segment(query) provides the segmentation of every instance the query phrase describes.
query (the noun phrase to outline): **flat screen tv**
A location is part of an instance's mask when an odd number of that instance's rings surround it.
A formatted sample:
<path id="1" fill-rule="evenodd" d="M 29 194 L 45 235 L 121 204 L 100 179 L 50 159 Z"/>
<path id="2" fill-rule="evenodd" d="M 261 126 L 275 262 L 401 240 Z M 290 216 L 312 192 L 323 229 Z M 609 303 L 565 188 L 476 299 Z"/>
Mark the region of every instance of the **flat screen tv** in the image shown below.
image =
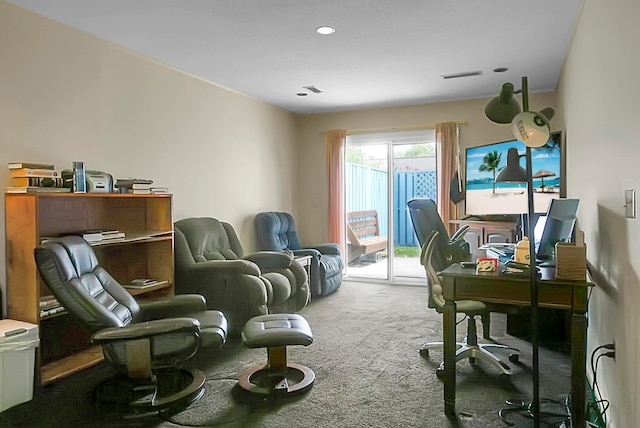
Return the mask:
<path id="1" fill-rule="evenodd" d="M 467 216 L 496 216 L 513 215 L 527 213 L 527 198 L 526 183 L 496 183 L 495 178 L 506 165 L 508 148 L 516 148 L 521 156 L 526 153 L 526 146 L 518 140 L 510 140 L 466 149 L 465 170 L 465 182 L 466 198 L 465 203 Z M 536 213 L 545 213 L 551 200 L 565 195 L 564 182 L 561 172 L 564 159 L 562 139 L 562 132 L 553 132 L 548 143 L 539 148 L 532 148 L 532 163 L 534 198 L 534 208 Z M 526 169 L 526 159 L 523 155 L 520 159 L 520 165 Z"/>

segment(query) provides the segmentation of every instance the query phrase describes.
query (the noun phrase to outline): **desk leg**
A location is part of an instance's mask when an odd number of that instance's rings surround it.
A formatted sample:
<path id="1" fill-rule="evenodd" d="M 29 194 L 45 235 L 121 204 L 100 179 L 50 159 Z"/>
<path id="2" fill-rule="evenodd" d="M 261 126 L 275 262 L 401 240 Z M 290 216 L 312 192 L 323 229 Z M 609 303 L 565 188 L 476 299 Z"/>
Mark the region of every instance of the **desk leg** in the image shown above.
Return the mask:
<path id="1" fill-rule="evenodd" d="M 456 318 L 456 306 L 455 301 L 446 300 L 443 312 L 443 327 L 444 357 L 444 366 L 445 370 L 444 381 L 444 394 L 445 414 L 450 415 L 455 414 L 456 375 L 456 338 L 455 334 Z"/>
<path id="2" fill-rule="evenodd" d="M 573 422 L 572 426 L 581 428 L 585 426 L 586 405 L 586 342 L 587 320 L 584 313 L 575 312 L 572 316 L 571 349 L 572 370 L 571 379 L 572 406 L 571 407 Z"/>

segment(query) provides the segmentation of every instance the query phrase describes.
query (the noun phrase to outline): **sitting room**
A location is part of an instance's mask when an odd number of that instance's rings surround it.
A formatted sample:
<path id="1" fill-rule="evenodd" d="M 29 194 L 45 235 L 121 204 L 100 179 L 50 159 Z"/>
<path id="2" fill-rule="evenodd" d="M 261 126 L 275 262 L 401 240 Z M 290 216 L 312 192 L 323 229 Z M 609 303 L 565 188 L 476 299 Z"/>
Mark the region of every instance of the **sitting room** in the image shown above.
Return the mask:
<path id="1" fill-rule="evenodd" d="M 269 2 L 135 1 L 131 2 L 0 0 L 0 156 L 6 164 L 28 162 L 54 166 L 62 191 L 5 193 L 0 231 L 0 321 L 20 320 L 38 326 L 39 342 L 24 374 L 1 367 L 0 388 L 0 427 L 117 426 L 261 426 L 338 427 L 437 426 L 467 427 L 542 426 L 632 427 L 640 424 L 639 392 L 640 316 L 633 303 L 640 300 L 640 281 L 632 254 L 640 254 L 634 192 L 640 175 L 634 161 L 640 134 L 632 113 L 639 90 L 633 79 L 640 66 L 633 47 L 639 36 L 640 5 L 628 1 L 613 7 L 603 0 L 479 2 L 299 2 L 288 0 Z M 510 81 L 511 94 L 524 112 L 556 112 L 537 125 L 559 135 L 564 157 L 558 171 L 541 168 L 527 171 L 535 186 L 520 191 L 522 197 L 579 199 L 576 223 L 584 234 L 589 290 L 575 299 L 586 311 L 561 319 L 557 327 L 578 326 L 580 340 L 550 339 L 543 327 L 537 340 L 527 337 L 534 327 L 530 317 L 520 317 L 527 334 L 514 333 L 510 311 L 494 311 L 472 332 L 464 314 L 456 312 L 446 273 L 432 277 L 445 289 L 442 311 L 428 305 L 428 273 L 421 261 L 421 243 L 410 258 L 395 252 L 394 219 L 409 218 L 408 205 L 351 207 L 345 204 L 374 195 L 368 190 L 344 197 L 345 146 L 364 135 L 424 131 L 434 134 L 434 198 L 449 235 L 473 216 L 492 211 L 486 203 L 472 213 L 465 176 L 454 193 L 454 174 L 465 174 L 474 149 L 514 140 L 511 118 L 500 125 L 489 119 L 484 109 Z M 128 291 L 123 296 L 133 310 L 146 293 L 163 299 L 198 293 L 201 322 L 190 321 L 192 345 L 183 340 L 179 358 L 170 357 L 172 367 L 198 369 L 203 385 L 184 406 L 129 418 L 98 400 L 97 387 L 137 360 L 115 364 L 117 351 L 103 346 L 105 335 L 93 342 L 68 313 L 41 316 L 42 295 L 50 288 L 33 251 L 72 229 L 146 230 L 139 242 L 91 244 L 88 259 L 69 257 L 71 263 L 99 265 Z M 476 332 L 478 342 L 496 342 L 520 350 L 516 361 L 507 360 L 510 373 L 482 361 L 462 359 L 441 372 L 441 363 L 455 354 L 450 338 L 460 341 Z M 253 367 L 286 367 L 288 363 L 302 368 L 296 382 L 312 377 L 300 393 L 282 397 L 275 392 L 286 384 L 258 393 L 241 380 Z M 258 213 L 291 213 L 299 242 L 280 244 L 268 262 L 255 221 Z M 364 270 L 381 266 L 397 257 L 417 276 L 403 282 L 391 263 L 383 276 L 367 277 Z M 110 182 L 106 196 L 89 180 L 86 190 L 63 172 L 80 170 Z M 215 281 L 226 291 L 209 293 L 198 263 L 225 266 Z M 480 245 L 496 240 L 487 221 L 466 234 Z M 126 184 L 150 179 L 159 193 L 138 194 Z M 7 364 L 16 330 L 0 340 L 0 359 Z M 571 415 L 576 387 L 584 386 L 584 414 Z M 324 263 L 311 257 L 296 261 L 295 251 L 327 249 Z M 540 325 L 550 321 L 545 310 L 560 305 L 543 292 Z M 255 330 L 263 322 L 288 331 L 265 338 Z M 368 166 L 387 173 L 383 191 L 393 194 L 395 183 L 390 167 Z M 214 231 L 193 231 L 190 220 L 206 218 Z M 0 176 L 6 189 L 24 178 L 11 172 Z M 376 232 L 357 236 L 355 223 L 375 224 Z M 156 277 L 148 291 L 126 281 Z M 443 341 L 445 348 L 422 353 L 423 344 Z M 485 173 L 498 175 L 507 164 L 506 156 Z M 442 124 L 455 124 L 452 140 L 441 136 Z M 236 300 L 233 285 L 241 286 L 250 302 Z M 27 385 L 24 399 L 10 401 L 21 385 Z M 70 274 L 52 281 L 74 282 Z"/>

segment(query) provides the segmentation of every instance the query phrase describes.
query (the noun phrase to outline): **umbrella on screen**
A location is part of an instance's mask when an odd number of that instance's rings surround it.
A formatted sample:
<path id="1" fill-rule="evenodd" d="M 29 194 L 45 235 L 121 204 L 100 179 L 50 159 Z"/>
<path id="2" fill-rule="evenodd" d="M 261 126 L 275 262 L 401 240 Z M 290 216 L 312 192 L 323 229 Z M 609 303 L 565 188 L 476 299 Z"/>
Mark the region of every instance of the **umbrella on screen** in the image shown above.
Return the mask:
<path id="1" fill-rule="evenodd" d="M 541 180 L 541 188 L 545 188 L 544 179 L 546 177 L 551 177 L 556 175 L 555 173 L 544 169 L 542 169 L 531 176 L 535 179 L 536 178 L 540 178 Z"/>

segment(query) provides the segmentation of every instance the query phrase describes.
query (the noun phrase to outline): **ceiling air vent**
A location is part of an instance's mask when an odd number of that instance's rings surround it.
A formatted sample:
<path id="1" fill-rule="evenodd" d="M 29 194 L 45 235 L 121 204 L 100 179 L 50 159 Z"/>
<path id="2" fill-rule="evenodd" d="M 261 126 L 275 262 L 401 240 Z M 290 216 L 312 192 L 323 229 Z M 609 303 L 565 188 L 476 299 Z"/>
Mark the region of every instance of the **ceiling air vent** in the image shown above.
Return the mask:
<path id="1" fill-rule="evenodd" d="M 479 71 L 472 71 L 456 73 L 442 75 L 443 80 L 444 79 L 450 79 L 468 77 L 474 76 L 478 76 L 482 75 L 482 71 L 478 70 Z"/>
<path id="2" fill-rule="evenodd" d="M 316 94 L 319 94 L 323 92 L 323 91 L 320 90 L 313 85 L 309 85 L 311 86 L 304 86 L 302 87 Z"/>

